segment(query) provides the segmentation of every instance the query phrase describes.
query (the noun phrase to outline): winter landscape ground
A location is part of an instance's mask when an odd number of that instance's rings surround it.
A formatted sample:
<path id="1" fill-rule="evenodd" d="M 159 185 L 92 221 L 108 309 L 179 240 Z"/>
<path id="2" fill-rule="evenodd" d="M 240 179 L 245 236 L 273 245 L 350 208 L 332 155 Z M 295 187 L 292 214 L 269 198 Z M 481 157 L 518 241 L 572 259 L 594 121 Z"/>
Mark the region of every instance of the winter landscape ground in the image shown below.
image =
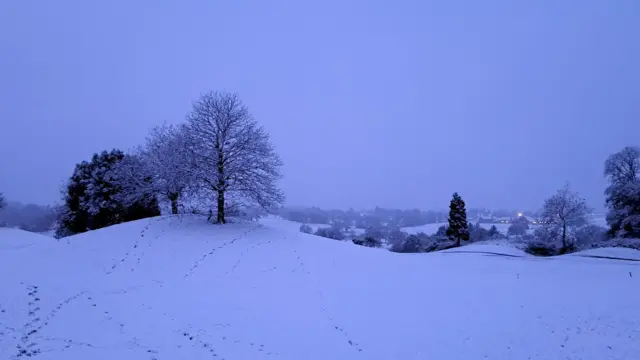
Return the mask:
<path id="1" fill-rule="evenodd" d="M 399 254 L 300 233 L 290 222 L 273 219 L 216 226 L 198 217 L 180 216 L 139 220 L 58 240 L 13 229 L 0 229 L 0 359 L 141 359 L 531 359 L 640 359 L 640 252 L 628 249 L 601 249 L 551 258 L 536 258 L 512 248 L 475 244 L 452 250 L 426 254 Z"/>

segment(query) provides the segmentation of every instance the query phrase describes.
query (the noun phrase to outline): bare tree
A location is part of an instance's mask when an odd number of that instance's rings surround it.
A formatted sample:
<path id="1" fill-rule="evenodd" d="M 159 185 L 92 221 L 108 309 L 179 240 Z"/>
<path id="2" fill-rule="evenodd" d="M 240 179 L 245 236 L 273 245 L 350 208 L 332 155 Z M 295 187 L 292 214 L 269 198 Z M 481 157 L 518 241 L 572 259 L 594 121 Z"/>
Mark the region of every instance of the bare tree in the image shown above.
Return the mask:
<path id="1" fill-rule="evenodd" d="M 612 186 L 623 185 L 634 182 L 640 179 L 640 148 L 636 147 L 625 147 L 625 148 L 609 157 L 605 162 L 605 175 L 610 181 Z"/>
<path id="2" fill-rule="evenodd" d="M 217 200 L 217 223 L 225 223 L 225 207 L 227 198 L 237 202 L 250 202 L 265 207 L 284 202 L 283 192 L 277 188 L 276 183 L 281 176 L 280 169 L 282 163 L 275 151 L 268 134 L 254 119 L 236 94 L 221 92 L 210 92 L 202 95 L 198 101 L 194 103 L 192 111 L 187 117 L 191 142 L 189 147 L 192 153 L 194 161 L 193 169 L 197 178 L 210 190 L 214 193 Z"/>
<path id="3" fill-rule="evenodd" d="M 2 210 L 6 205 L 3 193 L 1 191 L 0 193 L 0 210 Z"/>
<path id="4" fill-rule="evenodd" d="M 185 191 L 192 183 L 191 159 L 188 150 L 187 127 L 162 124 L 151 129 L 144 145 L 128 156 L 118 165 L 117 174 L 119 184 L 123 189 L 123 203 L 130 204 L 151 197 L 157 198 L 162 201 L 168 201 L 171 206 L 171 212 L 176 215 L 179 211 L 179 203 Z"/>
<path id="5" fill-rule="evenodd" d="M 545 201 L 543 207 L 541 217 L 543 223 L 548 227 L 552 229 L 557 230 L 561 237 L 563 249 L 567 247 L 567 235 L 569 230 L 587 223 L 587 214 L 591 211 L 583 198 L 579 197 L 577 193 L 571 191 L 568 183 L 554 195 Z"/>

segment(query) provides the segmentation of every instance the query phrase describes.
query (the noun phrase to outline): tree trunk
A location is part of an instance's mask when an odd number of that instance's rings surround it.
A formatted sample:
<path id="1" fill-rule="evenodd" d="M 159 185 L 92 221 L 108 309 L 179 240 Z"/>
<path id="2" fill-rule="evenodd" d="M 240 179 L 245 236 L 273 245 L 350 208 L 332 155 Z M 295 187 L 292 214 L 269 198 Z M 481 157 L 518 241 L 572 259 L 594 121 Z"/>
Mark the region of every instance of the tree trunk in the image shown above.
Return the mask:
<path id="1" fill-rule="evenodd" d="M 562 246 L 564 250 L 566 247 L 566 224 L 563 224 L 562 237 Z"/>
<path id="2" fill-rule="evenodd" d="M 225 212 L 224 214 L 225 208 L 224 210 L 225 204 L 224 195 L 224 191 L 218 191 L 217 198 L 217 223 L 220 224 L 224 224 L 226 223 L 225 218 Z"/>
<path id="3" fill-rule="evenodd" d="M 169 194 L 169 199 L 171 203 L 171 209 L 173 215 L 178 214 L 178 204 L 179 194 L 177 193 L 173 193 Z"/>
<path id="4" fill-rule="evenodd" d="M 459 247 L 460 247 L 460 236 L 457 236 L 456 239 L 456 245 L 454 246 Z"/>

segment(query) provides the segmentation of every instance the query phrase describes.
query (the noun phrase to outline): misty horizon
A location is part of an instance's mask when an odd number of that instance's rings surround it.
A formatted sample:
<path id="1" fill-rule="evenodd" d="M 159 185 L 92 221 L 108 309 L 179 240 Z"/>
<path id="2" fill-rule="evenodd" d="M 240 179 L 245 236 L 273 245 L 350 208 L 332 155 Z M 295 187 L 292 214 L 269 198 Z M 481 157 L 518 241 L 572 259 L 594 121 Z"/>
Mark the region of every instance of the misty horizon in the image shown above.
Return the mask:
<path id="1" fill-rule="evenodd" d="M 364 1 L 307 3 L 213 2 L 169 4 L 149 1 L 94 3 L 68 0 L 32 5 L 21 1 L 0 4 L 0 106 L 0 189 L 11 202 L 50 204 L 61 202 L 60 189 L 77 164 L 106 149 L 130 150 L 143 142 L 150 128 L 164 122 L 181 123 L 200 94 L 214 89 L 237 92 L 257 121 L 268 131 L 284 164 L 281 185 L 288 205 L 317 206 L 321 208 L 395 208 L 446 209 L 454 192 L 459 192 L 469 208 L 536 210 L 567 182 L 597 211 L 604 209 L 604 161 L 611 154 L 637 142 L 640 125 L 640 88 L 640 47 L 631 34 L 640 32 L 639 3 L 581 2 L 579 7 L 547 1 L 525 4 L 454 2 L 432 4 L 415 1 L 388 3 Z"/>

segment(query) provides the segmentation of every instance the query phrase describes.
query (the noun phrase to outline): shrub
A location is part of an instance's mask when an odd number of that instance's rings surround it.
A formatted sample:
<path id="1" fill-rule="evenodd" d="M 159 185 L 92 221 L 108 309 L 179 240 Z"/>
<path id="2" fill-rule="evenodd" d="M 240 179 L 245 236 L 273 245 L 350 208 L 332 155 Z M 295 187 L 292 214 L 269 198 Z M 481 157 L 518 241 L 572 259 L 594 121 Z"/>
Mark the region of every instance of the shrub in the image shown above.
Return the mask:
<path id="1" fill-rule="evenodd" d="M 528 230 L 528 225 L 525 223 L 521 222 L 517 222 L 510 225 L 508 229 L 508 235 L 513 236 L 520 236 L 525 235 L 527 230 Z"/>
<path id="2" fill-rule="evenodd" d="M 344 236 L 342 232 L 337 229 L 333 228 L 318 228 L 315 233 L 315 235 L 319 236 L 336 240 L 343 240 Z"/>
<path id="3" fill-rule="evenodd" d="M 447 235 L 447 231 L 448 227 L 445 225 L 441 225 L 443 226 L 440 226 L 435 234 L 437 236 L 445 236 Z"/>
<path id="4" fill-rule="evenodd" d="M 382 242 L 378 239 L 376 239 L 372 237 L 366 237 L 364 238 L 358 239 L 354 239 L 352 240 L 354 244 L 367 247 L 375 248 L 379 248 L 382 246 Z"/>
<path id="5" fill-rule="evenodd" d="M 417 253 L 422 252 L 422 244 L 419 237 L 415 235 L 409 235 L 404 241 L 392 244 L 391 252 L 406 253 Z"/>
<path id="6" fill-rule="evenodd" d="M 486 229 L 479 226 L 475 226 L 471 232 L 470 235 L 470 241 L 474 242 L 483 241 L 489 239 L 489 230 Z"/>
<path id="7" fill-rule="evenodd" d="M 558 254 L 558 250 L 555 245 L 539 240 L 535 240 L 528 243 L 524 250 L 526 252 L 532 255 L 539 256 L 552 256 Z"/>
<path id="8" fill-rule="evenodd" d="M 605 240 L 606 238 L 607 229 L 603 227 L 593 224 L 589 224 L 578 228 L 575 234 L 576 244 L 580 247 L 588 247 L 592 244 L 600 242 Z"/>
<path id="9" fill-rule="evenodd" d="M 488 231 L 488 235 L 489 239 L 500 239 L 504 238 L 504 234 L 500 233 L 496 226 L 494 225 L 492 225 L 490 229 Z"/>
<path id="10" fill-rule="evenodd" d="M 591 244 L 591 248 L 612 247 L 620 247 L 629 248 L 637 250 L 640 250 L 640 239 L 628 238 L 613 238 L 615 239 L 601 241 L 601 242 Z"/>
<path id="11" fill-rule="evenodd" d="M 304 233 L 308 234 L 312 234 L 313 233 L 313 229 L 307 224 L 302 224 L 299 230 Z"/>

